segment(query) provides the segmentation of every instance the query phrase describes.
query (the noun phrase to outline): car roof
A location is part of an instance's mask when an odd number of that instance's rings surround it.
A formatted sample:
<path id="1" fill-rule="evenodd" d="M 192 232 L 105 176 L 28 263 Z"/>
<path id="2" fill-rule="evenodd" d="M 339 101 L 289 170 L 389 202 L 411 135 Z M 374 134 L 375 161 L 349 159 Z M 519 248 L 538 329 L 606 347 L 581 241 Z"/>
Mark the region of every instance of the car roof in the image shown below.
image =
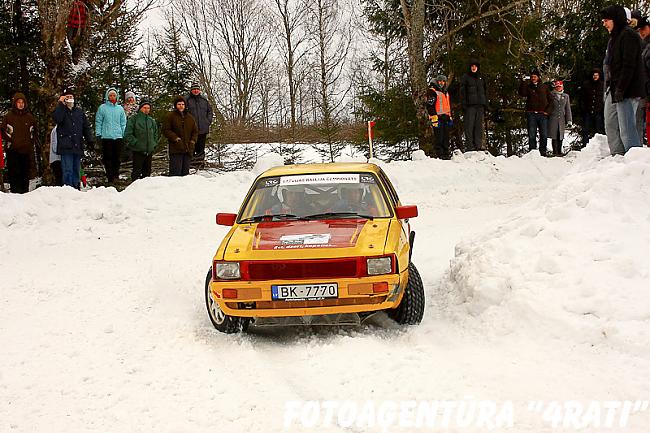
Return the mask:
<path id="1" fill-rule="evenodd" d="M 308 164 L 299 164 L 280 166 L 271 168 L 262 173 L 259 177 L 269 177 L 293 175 L 338 172 L 363 172 L 378 173 L 380 169 L 377 165 L 370 163 L 348 162 L 344 163 L 330 163 Z"/>

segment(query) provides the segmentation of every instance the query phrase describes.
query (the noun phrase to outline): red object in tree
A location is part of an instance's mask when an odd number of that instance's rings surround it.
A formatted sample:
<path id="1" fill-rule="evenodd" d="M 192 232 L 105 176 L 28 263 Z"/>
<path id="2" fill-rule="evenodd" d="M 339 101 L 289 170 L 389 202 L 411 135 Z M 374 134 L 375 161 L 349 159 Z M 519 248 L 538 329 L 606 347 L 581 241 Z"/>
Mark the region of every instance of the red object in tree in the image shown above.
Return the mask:
<path id="1" fill-rule="evenodd" d="M 85 27 L 87 19 L 87 6 L 85 0 L 75 0 L 71 8 L 70 13 L 68 19 L 68 28 L 75 29 L 81 29 Z"/>

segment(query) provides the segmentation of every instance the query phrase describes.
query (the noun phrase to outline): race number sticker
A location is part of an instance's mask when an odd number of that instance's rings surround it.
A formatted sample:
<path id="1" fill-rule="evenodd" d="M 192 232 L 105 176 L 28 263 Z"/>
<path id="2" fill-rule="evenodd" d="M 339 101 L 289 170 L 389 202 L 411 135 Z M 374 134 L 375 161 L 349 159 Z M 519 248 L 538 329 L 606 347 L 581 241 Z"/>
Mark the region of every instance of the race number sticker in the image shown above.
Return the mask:
<path id="1" fill-rule="evenodd" d="M 360 183 L 360 175 L 357 173 L 329 173 L 327 174 L 301 175 L 293 176 L 284 176 L 280 178 L 280 186 L 310 184 L 329 184 L 352 183 Z"/>

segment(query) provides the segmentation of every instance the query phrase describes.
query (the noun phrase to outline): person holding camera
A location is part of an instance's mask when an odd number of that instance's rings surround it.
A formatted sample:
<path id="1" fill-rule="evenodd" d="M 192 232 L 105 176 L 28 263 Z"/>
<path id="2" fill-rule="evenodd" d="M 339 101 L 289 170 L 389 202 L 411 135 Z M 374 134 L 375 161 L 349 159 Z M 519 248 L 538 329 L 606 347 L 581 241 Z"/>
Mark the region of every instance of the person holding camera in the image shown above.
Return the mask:
<path id="1" fill-rule="evenodd" d="M 554 108 L 553 99 L 547 85 L 541 82 L 541 76 L 539 70 L 534 69 L 529 76 L 524 76 L 519 86 L 519 95 L 526 98 L 526 111 L 528 134 L 529 152 L 537 148 L 537 135 L 539 132 L 539 151 L 542 156 L 547 156 L 547 141 L 548 119 L 552 113 Z"/>

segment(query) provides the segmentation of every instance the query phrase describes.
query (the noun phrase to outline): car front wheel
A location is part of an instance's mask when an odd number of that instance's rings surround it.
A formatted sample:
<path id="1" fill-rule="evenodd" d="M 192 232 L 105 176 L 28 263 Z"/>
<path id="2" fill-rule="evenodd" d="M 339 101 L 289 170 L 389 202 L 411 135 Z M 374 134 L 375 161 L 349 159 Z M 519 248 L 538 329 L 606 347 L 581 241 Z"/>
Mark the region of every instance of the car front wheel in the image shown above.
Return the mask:
<path id="1" fill-rule="evenodd" d="M 210 283 L 212 279 L 212 270 L 210 270 L 206 276 L 205 287 L 205 299 L 209 317 L 214 327 L 219 331 L 230 334 L 246 331 L 250 323 L 250 319 L 237 317 L 228 315 L 223 312 L 216 301 L 212 297 L 210 291 Z"/>
<path id="2" fill-rule="evenodd" d="M 389 316 L 399 324 L 404 325 L 416 325 L 420 323 L 424 315 L 425 301 L 425 297 L 422 280 L 417 269 L 413 263 L 410 262 L 408 270 L 408 279 L 404 294 L 400 303 L 395 309 L 389 310 Z"/>

